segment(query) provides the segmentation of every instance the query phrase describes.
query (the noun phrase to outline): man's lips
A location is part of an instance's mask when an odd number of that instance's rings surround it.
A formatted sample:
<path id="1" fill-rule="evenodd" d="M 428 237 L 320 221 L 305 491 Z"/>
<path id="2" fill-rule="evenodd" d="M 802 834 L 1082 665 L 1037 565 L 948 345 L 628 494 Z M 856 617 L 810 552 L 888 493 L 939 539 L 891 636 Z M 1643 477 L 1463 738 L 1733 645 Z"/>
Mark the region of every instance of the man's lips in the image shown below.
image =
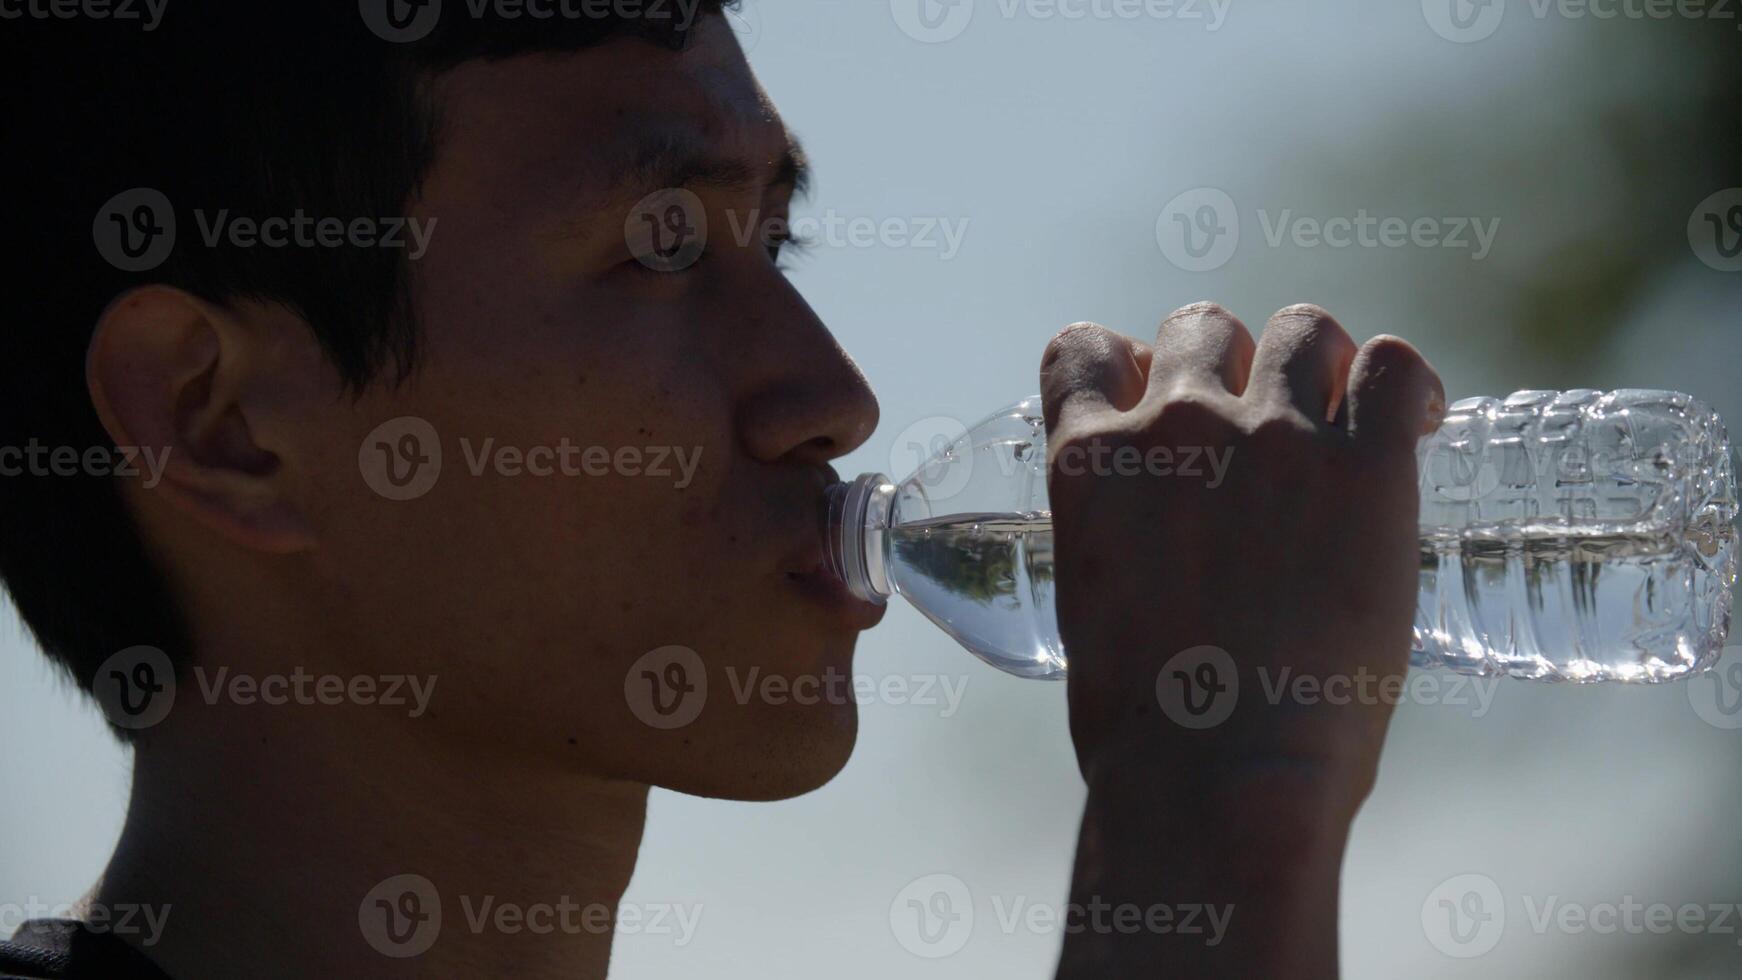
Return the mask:
<path id="1" fill-rule="evenodd" d="M 808 599 L 827 609 L 844 625 L 855 630 L 867 630 L 879 624 L 886 611 L 886 604 L 870 602 L 857 598 L 820 558 L 811 567 L 786 571 L 785 578 L 794 588 Z"/>
<path id="2" fill-rule="evenodd" d="M 827 541 L 831 532 L 828 510 L 829 490 L 841 481 L 832 467 L 824 465 L 813 471 L 816 481 L 809 504 L 810 532 L 804 545 L 792 552 L 781 565 L 783 576 L 792 587 L 810 601 L 824 608 L 842 625 L 853 630 L 866 630 L 878 624 L 886 610 L 885 603 L 864 600 L 855 596 L 835 573 L 829 562 Z"/>

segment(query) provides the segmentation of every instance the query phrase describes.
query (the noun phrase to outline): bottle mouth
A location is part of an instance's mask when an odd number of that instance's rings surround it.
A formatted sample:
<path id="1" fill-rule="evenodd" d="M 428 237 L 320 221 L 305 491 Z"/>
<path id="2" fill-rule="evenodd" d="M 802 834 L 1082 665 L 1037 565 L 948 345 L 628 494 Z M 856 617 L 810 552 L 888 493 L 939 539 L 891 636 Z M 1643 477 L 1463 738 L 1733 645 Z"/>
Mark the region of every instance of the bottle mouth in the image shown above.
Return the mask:
<path id="1" fill-rule="evenodd" d="M 888 576 L 885 545 L 896 488 L 884 474 L 863 474 L 849 483 L 837 483 L 825 491 L 823 540 L 828 567 L 856 598 L 882 604 L 893 592 Z"/>

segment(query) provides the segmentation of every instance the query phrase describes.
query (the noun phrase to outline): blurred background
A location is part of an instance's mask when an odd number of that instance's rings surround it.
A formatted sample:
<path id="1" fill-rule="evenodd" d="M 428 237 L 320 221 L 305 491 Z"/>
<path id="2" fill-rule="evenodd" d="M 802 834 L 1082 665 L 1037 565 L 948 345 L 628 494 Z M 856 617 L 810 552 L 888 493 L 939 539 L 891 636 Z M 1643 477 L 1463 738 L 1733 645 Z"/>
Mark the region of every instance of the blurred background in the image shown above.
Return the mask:
<path id="1" fill-rule="evenodd" d="M 1665 387 L 1688 391 L 1742 420 L 1735 374 L 1742 352 L 1742 11 L 1617 0 L 1594 4 L 1243 0 L 749 0 L 735 17 L 754 65 L 817 165 L 810 250 L 793 277 L 876 385 L 884 413 L 877 435 L 838 469 L 906 475 L 935 437 L 1032 392 L 1042 346 L 1063 325 L 1087 318 L 1147 339 L 1164 314 L 1192 300 L 1216 299 L 1258 328 L 1274 309 L 1300 300 L 1324 304 L 1360 339 L 1385 331 L 1411 338 L 1438 366 L 1453 397 L 1535 388 Z M 1742 659 L 1731 653 L 1716 678 L 1657 688 L 1571 688 L 1510 682 L 1439 692 L 1398 709 L 1378 789 L 1358 821 L 1343 877 L 1344 976 L 1662 978 L 1742 977 L 1742 919 L 1654 931 L 1637 911 L 1611 930 L 1563 925 L 1559 909 L 1742 904 Z M 898 694 L 867 702 L 854 761 L 824 790 L 784 804 L 733 804 L 656 793 L 631 903 L 701 906 L 694 936 L 623 935 L 616 944 L 614 977 L 1050 977 L 1062 934 L 1030 925 L 1026 908 L 1063 903 L 1083 793 L 1066 733 L 1063 685 L 1014 680 L 979 664 L 900 602 L 860 647 L 855 670 Z M 103 868 L 124 812 L 129 761 L 72 689 L 55 678 L 14 621 L 0 648 L 1 905 L 71 902 Z M 1405 243 L 1333 246 L 1312 229 L 1389 218 L 1434 220 Z M 945 937 L 915 929 L 909 899 L 927 901 L 941 880 L 956 905 Z"/>

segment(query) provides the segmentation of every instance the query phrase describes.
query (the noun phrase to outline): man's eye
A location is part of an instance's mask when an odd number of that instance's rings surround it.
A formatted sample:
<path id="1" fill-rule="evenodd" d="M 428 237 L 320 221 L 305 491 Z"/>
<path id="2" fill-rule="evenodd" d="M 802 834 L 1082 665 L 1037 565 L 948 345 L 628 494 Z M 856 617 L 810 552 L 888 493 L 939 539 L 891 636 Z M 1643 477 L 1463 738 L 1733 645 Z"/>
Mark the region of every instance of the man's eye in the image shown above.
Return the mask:
<path id="1" fill-rule="evenodd" d="M 795 235 L 788 230 L 766 236 L 765 243 L 771 260 L 784 271 L 790 270 L 790 261 L 793 257 L 805 254 L 815 245 L 810 239 Z"/>

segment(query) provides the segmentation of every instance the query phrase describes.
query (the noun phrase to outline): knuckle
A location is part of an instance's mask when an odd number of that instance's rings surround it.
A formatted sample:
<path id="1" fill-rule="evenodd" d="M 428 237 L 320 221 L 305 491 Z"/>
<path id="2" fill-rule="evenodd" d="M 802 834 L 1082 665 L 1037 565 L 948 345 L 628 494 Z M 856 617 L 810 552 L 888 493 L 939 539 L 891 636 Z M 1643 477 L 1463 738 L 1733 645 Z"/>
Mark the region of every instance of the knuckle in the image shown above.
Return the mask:
<path id="1" fill-rule="evenodd" d="M 1324 319 L 1334 319 L 1323 307 L 1312 303 L 1295 303 L 1283 308 L 1276 313 L 1274 318 L 1301 318 L 1313 320 Z"/>
<path id="2" fill-rule="evenodd" d="M 1165 318 L 1163 322 L 1168 323 L 1185 320 L 1206 318 L 1229 319 L 1233 317 L 1232 313 L 1221 305 L 1210 301 L 1198 301 L 1179 308 Z"/>
<path id="3" fill-rule="evenodd" d="M 1084 356 L 1102 354 L 1110 349 L 1116 336 L 1107 328 L 1095 323 L 1085 321 L 1071 324 L 1053 336 L 1047 345 L 1042 361 L 1042 371 L 1052 368 L 1061 362 Z"/>
<path id="4" fill-rule="evenodd" d="M 1203 392 L 1186 390 L 1173 392 L 1158 406 L 1148 424 L 1149 431 L 1171 436 L 1182 435 L 1207 435 L 1227 430 L 1230 426 L 1229 418 L 1213 397 Z"/>
<path id="5" fill-rule="evenodd" d="M 1370 371 L 1421 373 L 1432 373 L 1431 369 L 1417 349 L 1405 340 L 1392 335 L 1379 335 L 1370 340 L 1362 349 L 1362 355 L 1369 366 Z"/>
<path id="6" fill-rule="evenodd" d="M 1267 326 L 1267 331 L 1276 331 L 1301 346 L 1315 345 L 1326 342 L 1341 343 L 1353 346 L 1353 342 L 1341 324 L 1329 313 L 1321 307 L 1311 304 L 1297 304 L 1284 308 L 1273 315 Z"/>

